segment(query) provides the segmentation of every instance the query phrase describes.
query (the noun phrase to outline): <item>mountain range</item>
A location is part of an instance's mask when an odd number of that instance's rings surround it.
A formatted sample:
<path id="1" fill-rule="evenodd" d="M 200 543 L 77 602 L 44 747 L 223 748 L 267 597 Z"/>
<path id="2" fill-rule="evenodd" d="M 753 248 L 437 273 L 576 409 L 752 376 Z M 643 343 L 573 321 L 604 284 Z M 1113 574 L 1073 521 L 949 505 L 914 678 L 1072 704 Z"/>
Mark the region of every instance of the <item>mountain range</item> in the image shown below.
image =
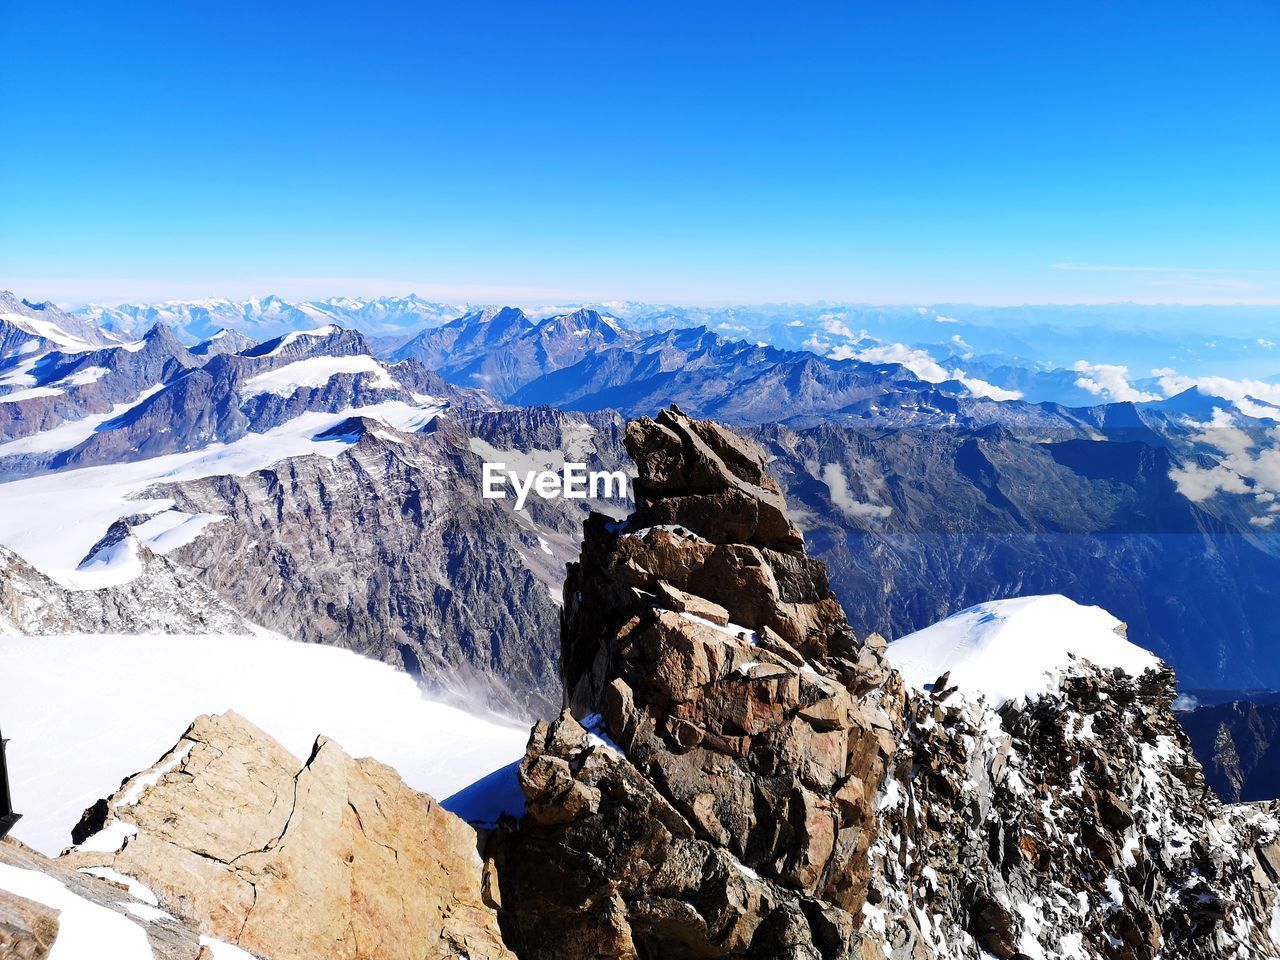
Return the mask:
<path id="1" fill-rule="evenodd" d="M 0 541 L 59 586 L 120 590 L 130 573 L 165 559 L 249 620 L 306 639 L 349 647 L 410 670 L 429 686 L 518 715 L 545 714 L 554 706 L 554 650 L 537 644 L 560 615 L 554 601 L 586 507 L 618 512 L 627 504 L 536 501 L 523 511 L 477 496 L 483 460 L 516 457 L 550 469 L 572 458 L 602 469 L 632 469 L 621 441 L 623 422 L 667 405 L 738 426 L 764 446 L 814 555 L 828 563 L 834 592 L 858 627 L 896 638 L 970 604 L 1028 593 L 1061 593 L 1111 610 L 1129 623 L 1133 638 L 1175 664 L 1186 683 L 1200 687 L 1280 686 L 1275 618 L 1280 551 L 1274 540 L 1273 424 L 1194 388 L 1162 401 L 1081 406 L 994 399 L 974 376 L 927 380 L 905 363 L 842 359 L 725 338 L 705 328 L 635 330 L 616 315 L 586 308 L 540 317 L 512 307 L 469 310 L 412 335 L 388 354 L 362 332 L 330 322 L 256 340 L 236 329 L 213 330 L 196 344 L 159 322 L 131 341 L 57 309 L 8 298 L 1 318 L 0 495 L 13 507 L 0 522 Z"/>
<path id="2" fill-rule="evenodd" d="M 634 508 L 625 516 L 589 515 L 562 590 L 555 717 L 522 729 L 423 699 L 404 675 L 352 654 L 269 634 L 8 637 L 0 693 L 16 733 L 14 798 L 34 815 L 16 826 L 40 848 L 0 840 L 0 947 L 17 956 L 108 956 L 122 960 L 306 960 L 325 955 L 362 960 L 585 960 L 656 957 L 714 960 L 1160 960 L 1266 960 L 1280 947 L 1280 824 L 1276 803 L 1225 804 L 1213 796 L 1173 711 L 1175 675 L 1160 659 L 1126 639 L 1124 625 L 1106 611 L 1054 595 L 984 602 L 892 642 L 853 627 L 793 519 L 766 449 L 725 427 L 669 409 L 627 423 L 622 443 L 636 470 Z"/>

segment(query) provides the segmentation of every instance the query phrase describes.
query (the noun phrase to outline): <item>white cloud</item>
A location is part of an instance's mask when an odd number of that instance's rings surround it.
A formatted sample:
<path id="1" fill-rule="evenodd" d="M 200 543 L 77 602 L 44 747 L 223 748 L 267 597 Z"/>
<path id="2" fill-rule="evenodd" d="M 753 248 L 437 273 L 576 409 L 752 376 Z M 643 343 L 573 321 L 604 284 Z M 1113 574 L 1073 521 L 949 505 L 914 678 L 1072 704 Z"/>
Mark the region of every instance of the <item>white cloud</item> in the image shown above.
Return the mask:
<path id="1" fill-rule="evenodd" d="M 1193 463 L 1171 470 L 1170 476 L 1180 492 L 1190 500 L 1201 502 L 1219 492 L 1245 495 L 1252 494 L 1260 504 L 1273 504 L 1280 489 L 1280 450 L 1275 445 L 1280 439 L 1280 428 L 1271 428 L 1262 436 L 1271 443 L 1260 447 L 1255 436 L 1239 428 L 1234 415 L 1224 409 L 1216 409 L 1210 422 L 1199 424 L 1200 432 L 1193 436 L 1195 440 L 1224 454 L 1223 460 L 1211 467 L 1202 467 Z"/>
<path id="2" fill-rule="evenodd" d="M 846 313 L 825 313 L 818 318 L 819 323 L 824 331 L 833 336 L 838 336 L 847 339 L 854 339 L 853 333 L 844 321 L 848 318 Z"/>
<path id="3" fill-rule="evenodd" d="M 1080 359 L 1073 364 L 1072 369 L 1083 375 L 1074 382 L 1077 387 L 1102 398 L 1122 402 L 1147 402 L 1161 399 L 1158 395 L 1138 390 L 1129 381 L 1129 371 L 1127 366 L 1110 364 L 1092 364 Z"/>
<path id="4" fill-rule="evenodd" d="M 730 324 L 726 322 L 722 322 L 718 325 L 718 329 L 736 332 L 749 332 L 750 328 L 746 326 Z"/>
<path id="5" fill-rule="evenodd" d="M 931 383 L 939 383 L 949 380 L 959 381 L 976 397 L 1005 401 L 1020 399 L 1023 395 L 1020 391 L 1007 390 L 980 379 L 966 377 L 965 371 L 957 368 L 948 373 L 927 351 L 898 343 L 858 348 L 845 344 L 835 348 L 828 355 L 829 359 L 839 360 L 852 359 L 875 364 L 898 364 L 909 370 L 921 380 Z"/>
<path id="6" fill-rule="evenodd" d="M 821 479 L 827 486 L 833 504 L 847 516 L 856 519 L 887 519 L 892 513 L 892 507 L 887 505 L 858 501 L 852 495 L 849 489 L 848 480 L 842 467 L 837 463 L 829 463 L 822 466 Z"/>
<path id="7" fill-rule="evenodd" d="M 804 322 L 798 319 L 795 319 L 786 324 L 785 326 L 794 328 L 799 327 L 803 327 L 805 326 Z"/>
<path id="8" fill-rule="evenodd" d="M 1264 338 L 1257 338 L 1256 342 L 1259 345 L 1269 349 L 1276 347 L 1276 342 L 1272 340 Z"/>
<path id="9" fill-rule="evenodd" d="M 1236 408 L 1245 415 L 1256 419 L 1265 419 L 1280 422 L 1280 408 L 1257 402 L 1247 398 L 1234 401 Z"/>
<path id="10" fill-rule="evenodd" d="M 957 318 L 956 318 L 939 314 L 933 318 L 937 323 L 943 323 L 952 324 L 962 322 Z"/>
<path id="11" fill-rule="evenodd" d="M 957 369 L 952 372 L 952 378 L 962 383 L 975 397 L 992 399 L 999 401 L 1008 401 L 1021 399 L 1023 395 L 1020 391 L 1004 389 L 980 379 L 966 377 L 963 370 Z"/>
<path id="12" fill-rule="evenodd" d="M 973 347 L 965 341 L 959 334 L 955 334 L 950 337 L 950 342 L 957 350 L 961 351 L 962 356 L 966 359 L 970 359 L 973 355 Z"/>
<path id="13" fill-rule="evenodd" d="M 840 356 L 831 355 L 835 359 L 857 359 L 865 362 L 879 364 L 900 364 L 909 370 L 922 380 L 932 383 L 938 383 L 950 379 L 950 375 L 925 351 L 898 343 L 877 345 L 856 350 L 848 347 L 839 348 Z"/>
<path id="14" fill-rule="evenodd" d="M 1172 469 L 1170 475 L 1180 494 L 1195 502 L 1204 501 L 1219 491 L 1242 494 L 1248 493 L 1249 489 L 1240 476 L 1221 465 L 1210 468 L 1205 468 L 1188 463 L 1185 467 Z"/>
<path id="15" fill-rule="evenodd" d="M 1153 375 L 1158 377 L 1159 386 L 1166 396 L 1172 396 L 1194 387 L 1202 394 L 1221 398 L 1232 402 L 1244 412 L 1249 413 L 1244 408 L 1251 399 L 1280 407 L 1280 385 L 1252 379 L 1234 379 L 1218 376 L 1192 377 L 1178 374 L 1170 368 L 1153 371 Z"/>
<path id="16" fill-rule="evenodd" d="M 817 333 L 813 334 L 803 342 L 802 347 L 805 349 L 818 354 L 825 354 L 830 350 L 832 346 L 830 342 L 822 339 Z M 844 356 L 838 356 L 835 354 L 850 348 L 842 347 L 831 353 L 830 356 L 833 359 L 848 359 Z"/>

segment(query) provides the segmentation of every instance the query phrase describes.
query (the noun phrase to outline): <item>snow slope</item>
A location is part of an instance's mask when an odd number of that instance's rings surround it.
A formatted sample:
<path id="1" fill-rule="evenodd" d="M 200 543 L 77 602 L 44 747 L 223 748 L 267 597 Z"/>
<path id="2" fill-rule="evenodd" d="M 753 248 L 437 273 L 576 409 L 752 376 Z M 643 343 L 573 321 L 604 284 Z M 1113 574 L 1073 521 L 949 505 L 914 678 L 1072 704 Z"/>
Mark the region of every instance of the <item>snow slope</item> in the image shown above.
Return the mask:
<path id="1" fill-rule="evenodd" d="M 28 333 L 48 341 L 64 352 L 86 352 L 94 348 L 92 344 L 72 335 L 48 320 L 16 313 L 2 313 L 0 319 Z"/>
<path id="2" fill-rule="evenodd" d="M 119 417 L 163 389 L 163 385 L 155 385 L 139 394 L 135 400 L 117 404 L 108 412 L 90 415 L 77 420 L 67 420 L 47 430 L 0 444 L 0 457 L 27 454 L 51 453 L 69 450 L 88 438 L 102 426 Z"/>
<path id="3" fill-rule="evenodd" d="M 389 375 L 383 365 L 368 355 L 335 356 L 322 356 L 303 359 L 252 377 L 243 384 L 240 392 L 245 396 L 266 393 L 287 397 L 302 387 L 317 388 L 323 386 L 334 377 L 341 374 L 366 374 L 372 377 L 371 386 L 387 389 L 396 389 L 399 385 Z"/>
<path id="4" fill-rule="evenodd" d="M 72 893 L 63 883 L 49 875 L 0 863 L 0 889 L 59 911 L 57 938 L 48 960 L 84 960 L 91 957 L 111 958 L 115 960 L 154 960 L 145 929 L 124 916 Z"/>
<path id="5" fill-rule="evenodd" d="M 1012 700 L 1033 698 L 1056 688 L 1062 676 L 1081 658 L 1103 668 L 1119 668 L 1134 677 L 1160 664 L 1159 658 L 1124 639 L 1122 623 L 1100 607 L 1081 605 L 1059 594 L 987 602 L 968 608 L 922 630 L 899 639 L 888 646 L 888 658 L 911 686 L 923 690 L 949 670 L 948 686 L 956 686 L 962 694 L 982 697 L 995 709 Z"/>
<path id="6" fill-rule="evenodd" d="M 54 855 L 70 844 L 70 831 L 88 805 L 116 790 L 125 778 L 147 767 L 169 750 L 197 715 L 234 709 L 276 738 L 302 760 L 320 732 L 332 737 L 352 756 L 370 756 L 395 768 L 409 786 L 441 799 L 523 756 L 529 728 L 473 715 L 423 697 L 412 677 L 389 666 L 338 648 L 292 642 L 264 630 L 252 636 L 78 635 L 47 637 L 0 637 L 0 728 L 10 741 L 8 755 L 14 808 L 23 815 L 12 833 L 43 853 Z"/>
<path id="7" fill-rule="evenodd" d="M 315 438 L 355 415 L 369 417 L 397 430 L 422 430 L 443 408 L 391 401 L 334 413 L 307 412 L 267 432 L 250 434 L 230 444 L 214 444 L 201 449 L 132 462 L 90 467 L 43 475 L 0 484 L 0 541 L 50 577 L 71 588 L 85 588 L 102 585 L 76 569 L 114 520 L 131 515 L 165 510 L 173 506 L 172 500 L 144 495 L 154 484 L 222 475 L 246 475 L 291 457 L 314 454 L 333 458 L 348 448 L 357 436 Z"/>

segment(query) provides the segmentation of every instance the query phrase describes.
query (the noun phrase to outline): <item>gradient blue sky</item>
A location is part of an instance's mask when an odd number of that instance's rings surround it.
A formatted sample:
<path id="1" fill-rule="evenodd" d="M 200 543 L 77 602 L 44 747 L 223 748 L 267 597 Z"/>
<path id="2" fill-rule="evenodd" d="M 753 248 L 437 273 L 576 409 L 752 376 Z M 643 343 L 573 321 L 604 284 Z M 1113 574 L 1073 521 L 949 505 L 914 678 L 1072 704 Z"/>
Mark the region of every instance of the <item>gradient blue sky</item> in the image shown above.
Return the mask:
<path id="1" fill-rule="evenodd" d="M 0 157 L 0 285 L 62 302 L 279 293 L 288 296 L 395 293 L 477 300 L 643 299 L 676 302 L 812 301 L 1005 303 L 1138 301 L 1280 302 L 1280 13 L 1276 2 L 723 3 L 225 3 L 10 0 L 0 8 L 0 95 L 8 138 Z"/>

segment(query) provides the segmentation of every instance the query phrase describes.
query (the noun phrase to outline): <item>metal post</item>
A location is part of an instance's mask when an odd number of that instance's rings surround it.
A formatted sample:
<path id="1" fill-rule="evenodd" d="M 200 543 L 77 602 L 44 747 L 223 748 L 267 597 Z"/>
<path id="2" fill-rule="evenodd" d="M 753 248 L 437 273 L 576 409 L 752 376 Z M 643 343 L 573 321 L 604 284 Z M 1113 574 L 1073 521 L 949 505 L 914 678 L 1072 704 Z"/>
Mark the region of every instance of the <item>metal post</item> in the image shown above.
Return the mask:
<path id="1" fill-rule="evenodd" d="M 4 837 L 19 819 L 21 815 L 13 812 L 9 784 L 5 747 L 8 741 L 0 736 L 0 838 Z"/>

